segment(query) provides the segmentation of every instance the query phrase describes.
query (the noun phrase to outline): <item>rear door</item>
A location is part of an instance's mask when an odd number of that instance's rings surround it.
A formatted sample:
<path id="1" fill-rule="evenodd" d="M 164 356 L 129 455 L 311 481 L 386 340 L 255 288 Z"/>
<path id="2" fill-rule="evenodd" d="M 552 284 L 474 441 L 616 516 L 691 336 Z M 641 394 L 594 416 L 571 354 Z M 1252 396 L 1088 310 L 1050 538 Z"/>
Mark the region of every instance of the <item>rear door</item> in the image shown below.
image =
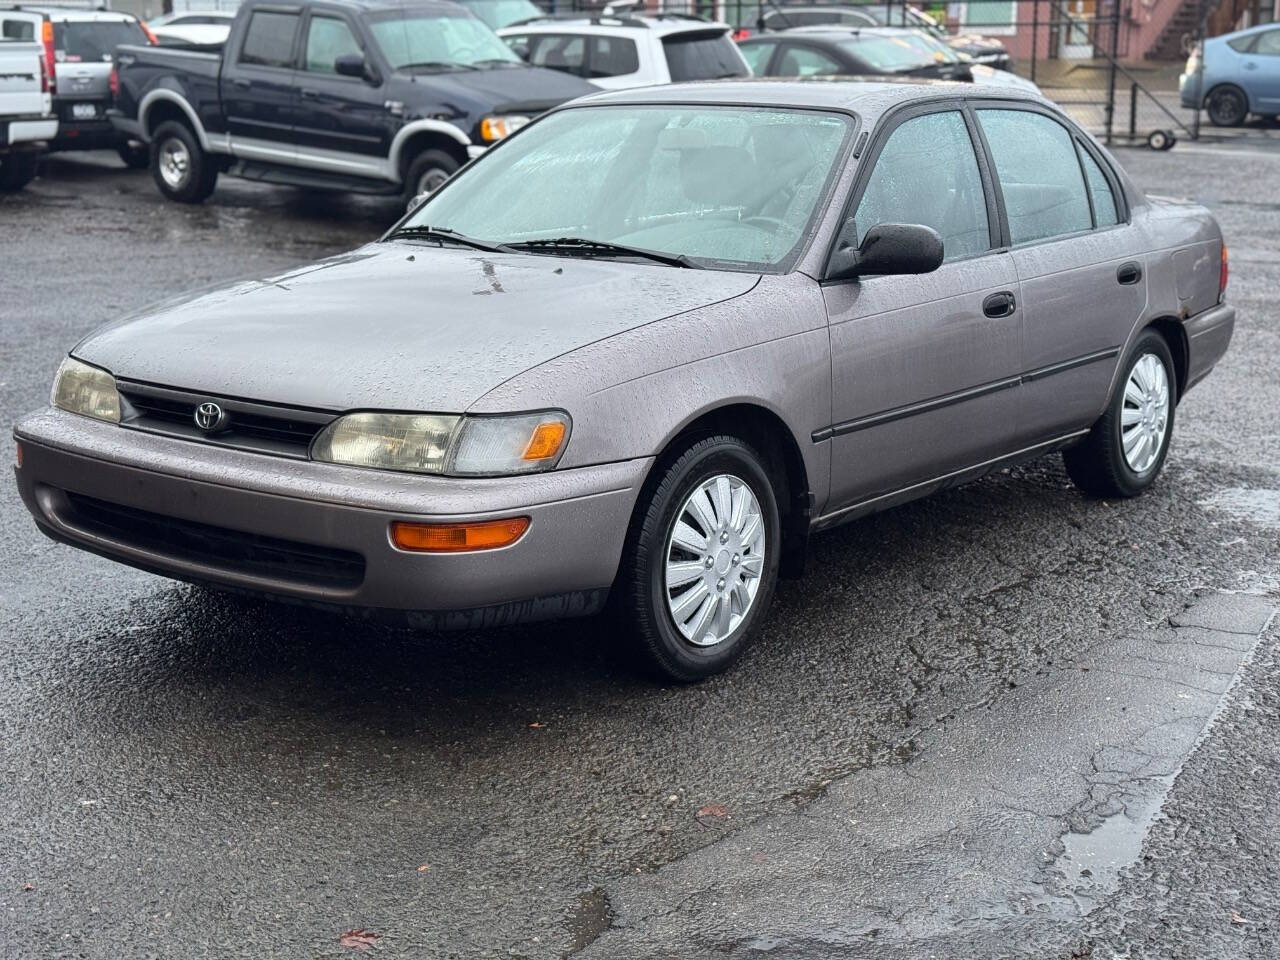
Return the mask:
<path id="1" fill-rule="evenodd" d="M 380 85 L 362 78 L 339 75 L 334 66 L 338 57 L 353 54 L 372 59 L 355 23 L 337 8 L 311 7 L 305 27 L 301 68 L 297 75 L 297 98 L 294 139 L 299 164 L 359 176 L 383 176 L 394 130 Z"/>
<path id="2" fill-rule="evenodd" d="M 959 104 L 931 105 L 897 113 L 882 125 L 863 160 L 870 170 L 860 175 L 850 216 L 856 245 L 877 223 L 925 224 L 943 237 L 945 261 L 936 271 L 925 275 L 877 276 L 823 284 L 830 324 L 833 424 L 814 438 L 831 440 L 832 509 L 851 509 L 990 461 L 1009 452 L 1017 416 L 1022 327 L 1016 273 L 1009 253 L 999 248 L 999 223 L 984 155 L 976 149 L 976 127 Z"/>
<path id="3" fill-rule="evenodd" d="M 248 21 L 238 38 L 234 38 L 225 53 L 221 79 L 221 96 L 233 153 L 240 158 L 292 163 L 296 158 L 293 137 L 296 85 L 302 19 L 300 7 L 257 4 L 250 13 Z"/>
<path id="4" fill-rule="evenodd" d="M 38 42 L 41 19 L 39 14 L 0 12 L 0 124 L 4 123 L 6 118 L 47 114 L 47 97 L 42 91 L 42 45 Z M 8 142 L 7 130 L 0 133 L 0 144 Z"/>
<path id="5" fill-rule="evenodd" d="M 1050 111 L 1029 104 L 992 103 L 974 110 L 989 148 L 1003 203 L 1011 254 L 1021 285 L 1025 328 L 1023 402 L 1018 420 L 1019 443 L 1023 445 L 1088 428 L 1103 410 L 1120 351 L 1146 307 L 1147 289 L 1145 243 L 1131 223 L 1116 176 L 1102 152 Z"/>

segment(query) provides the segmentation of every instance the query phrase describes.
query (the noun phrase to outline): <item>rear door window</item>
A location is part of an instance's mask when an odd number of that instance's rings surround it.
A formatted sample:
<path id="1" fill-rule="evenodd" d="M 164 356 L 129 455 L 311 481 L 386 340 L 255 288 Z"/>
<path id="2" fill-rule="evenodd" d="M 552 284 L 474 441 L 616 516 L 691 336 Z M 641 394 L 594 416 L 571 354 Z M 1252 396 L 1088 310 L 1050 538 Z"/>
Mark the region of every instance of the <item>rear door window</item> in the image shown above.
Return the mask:
<path id="1" fill-rule="evenodd" d="M 241 64 L 281 68 L 292 68 L 294 64 L 294 44 L 299 18 L 297 14 L 274 12 L 260 10 L 253 13 L 246 32 L 239 59 Z"/>
<path id="2" fill-rule="evenodd" d="M 635 41 L 622 37 L 596 36 L 591 38 L 587 77 L 592 78 L 617 77 L 633 73 L 639 71 L 639 61 Z"/>
<path id="3" fill-rule="evenodd" d="M 72 21 L 55 23 L 54 32 L 55 59 L 61 62 L 99 62 L 112 60 L 116 46 L 124 44 L 149 44 L 148 39 L 137 21 Z"/>
<path id="4" fill-rule="evenodd" d="M 1261 33 L 1258 38 L 1254 53 L 1261 55 L 1280 56 L 1280 29 L 1275 29 Z"/>
<path id="5" fill-rule="evenodd" d="M 1093 205 L 1097 228 L 1115 225 L 1119 220 L 1117 204 L 1110 184 L 1098 163 L 1088 151 L 1081 145 L 1081 157 Z"/>
<path id="6" fill-rule="evenodd" d="M 992 153 L 1004 200 L 1012 243 L 1020 244 L 1088 230 L 1093 226 L 1084 177 L 1072 137 L 1063 125 L 1042 114 L 1016 109 L 978 109 L 977 114 Z"/>
<path id="7" fill-rule="evenodd" d="M 665 37 L 662 41 L 672 82 L 750 76 L 750 71 L 727 32 L 722 30 L 713 32 L 682 33 Z"/>
<path id="8" fill-rule="evenodd" d="M 530 46 L 528 60 L 533 65 L 581 76 L 584 68 L 586 39 L 583 35 L 563 34 L 541 34 L 530 37 Z"/>

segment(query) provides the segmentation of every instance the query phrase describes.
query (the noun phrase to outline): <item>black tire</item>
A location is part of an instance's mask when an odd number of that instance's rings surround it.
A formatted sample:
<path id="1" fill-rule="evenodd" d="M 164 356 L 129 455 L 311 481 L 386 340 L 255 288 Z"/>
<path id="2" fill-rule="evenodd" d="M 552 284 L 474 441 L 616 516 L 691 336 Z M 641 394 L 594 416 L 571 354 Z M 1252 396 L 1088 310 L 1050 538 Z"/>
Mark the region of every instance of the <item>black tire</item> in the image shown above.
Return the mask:
<path id="1" fill-rule="evenodd" d="M 641 495 L 628 536 L 617 583 L 615 611 L 633 637 L 635 648 L 649 668 L 674 681 L 693 682 L 723 671 L 741 656 L 762 627 L 776 584 L 781 548 L 779 511 L 774 485 L 761 458 L 750 446 L 735 437 L 719 435 L 698 440 L 667 465 L 659 465 Z M 757 590 L 739 623 L 721 641 L 705 646 L 695 645 L 683 636 L 669 607 L 666 568 L 669 539 L 687 499 L 704 481 L 725 474 L 742 481 L 756 497 L 764 530 L 763 561 Z M 722 603 L 729 603 L 727 591 L 721 586 Z"/>
<path id="2" fill-rule="evenodd" d="M 1064 464 L 1071 479 L 1085 493 L 1102 498 L 1130 498 L 1142 493 L 1154 483 L 1164 464 L 1173 434 L 1178 396 L 1174 362 L 1167 342 L 1157 330 L 1147 328 L 1137 339 L 1126 355 L 1115 391 L 1106 411 L 1081 444 L 1063 451 Z M 1126 406 L 1126 385 L 1138 361 L 1148 355 L 1154 355 L 1163 366 L 1168 387 L 1167 420 L 1162 440 L 1153 463 L 1139 473 L 1132 468 L 1125 456 L 1122 429 L 1123 412 Z"/>
<path id="3" fill-rule="evenodd" d="M 215 187 L 219 171 L 217 165 L 201 148 L 198 140 L 190 128 L 181 122 L 169 121 L 160 125 L 152 135 L 150 153 L 150 167 L 153 179 L 162 194 L 168 199 L 185 203 L 201 203 L 211 195 Z M 169 151 L 180 149 L 186 163 L 185 169 L 177 176 L 171 170 L 167 173 Z"/>
<path id="4" fill-rule="evenodd" d="M 1248 102 L 1244 93 L 1236 87 L 1225 86 L 1213 89 L 1206 98 L 1206 110 L 1211 123 L 1216 126 L 1225 127 L 1233 127 L 1242 125 L 1248 116 Z"/>
<path id="5" fill-rule="evenodd" d="M 21 190 L 35 178 L 38 168 L 38 154 L 31 152 L 14 152 L 0 158 L 0 192 L 15 192 Z"/>
<path id="6" fill-rule="evenodd" d="M 120 145 L 117 149 L 117 154 L 128 169 L 139 170 L 148 169 L 150 162 L 150 148 L 146 144 L 136 141 L 130 141 Z"/>
<path id="7" fill-rule="evenodd" d="M 408 165 L 404 180 L 404 199 L 406 204 L 410 204 L 419 193 L 430 192 L 435 189 L 460 168 L 461 164 L 455 157 L 443 150 L 429 149 L 417 155 Z M 428 185 L 430 189 L 423 189 L 424 185 Z"/>

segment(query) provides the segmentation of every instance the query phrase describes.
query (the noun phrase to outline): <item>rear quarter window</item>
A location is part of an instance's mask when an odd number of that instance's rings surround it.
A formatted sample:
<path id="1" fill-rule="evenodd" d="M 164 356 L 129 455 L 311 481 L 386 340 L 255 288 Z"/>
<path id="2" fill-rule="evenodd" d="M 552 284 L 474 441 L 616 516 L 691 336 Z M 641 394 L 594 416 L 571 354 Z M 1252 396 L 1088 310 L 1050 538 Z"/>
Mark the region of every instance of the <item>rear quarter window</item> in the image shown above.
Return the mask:
<path id="1" fill-rule="evenodd" d="M 663 45 L 672 82 L 750 76 L 750 71 L 726 31 L 677 34 L 663 38 Z"/>
<path id="2" fill-rule="evenodd" d="M 116 47 L 123 44 L 148 44 L 148 39 L 137 22 L 131 21 L 75 21 L 56 23 L 54 29 L 55 59 L 65 62 L 98 62 L 111 60 Z"/>
<path id="3" fill-rule="evenodd" d="M 639 60 L 635 41 L 622 37 L 596 36 L 591 39 L 587 77 L 592 78 L 600 78 L 622 76 L 637 72 L 639 68 Z"/>

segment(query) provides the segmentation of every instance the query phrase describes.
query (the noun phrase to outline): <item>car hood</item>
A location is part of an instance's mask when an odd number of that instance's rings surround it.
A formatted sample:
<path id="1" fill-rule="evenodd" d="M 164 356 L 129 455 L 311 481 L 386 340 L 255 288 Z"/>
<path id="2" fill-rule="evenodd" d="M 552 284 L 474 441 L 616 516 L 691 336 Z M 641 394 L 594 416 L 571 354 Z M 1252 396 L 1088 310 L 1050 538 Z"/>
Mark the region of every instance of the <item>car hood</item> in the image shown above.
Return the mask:
<path id="1" fill-rule="evenodd" d="M 523 110 L 539 112 L 574 98 L 597 92 L 598 88 L 583 79 L 559 71 L 523 65 L 511 67 L 449 73 L 423 73 L 412 75 L 412 81 L 421 88 L 427 101 L 450 103 L 468 109 L 473 108 L 502 113 Z"/>
<path id="2" fill-rule="evenodd" d="M 377 408 L 461 413 L 491 389 L 523 371 L 562 354 L 629 329 L 746 293 L 759 279 L 755 274 L 676 268 L 653 264 L 516 254 L 493 254 L 407 242 L 378 243 L 274 277 L 244 281 L 170 301 L 102 328 L 78 343 L 72 354 L 119 377 L 223 397 L 336 410 Z M 548 401 L 530 398 L 531 407 Z"/>

